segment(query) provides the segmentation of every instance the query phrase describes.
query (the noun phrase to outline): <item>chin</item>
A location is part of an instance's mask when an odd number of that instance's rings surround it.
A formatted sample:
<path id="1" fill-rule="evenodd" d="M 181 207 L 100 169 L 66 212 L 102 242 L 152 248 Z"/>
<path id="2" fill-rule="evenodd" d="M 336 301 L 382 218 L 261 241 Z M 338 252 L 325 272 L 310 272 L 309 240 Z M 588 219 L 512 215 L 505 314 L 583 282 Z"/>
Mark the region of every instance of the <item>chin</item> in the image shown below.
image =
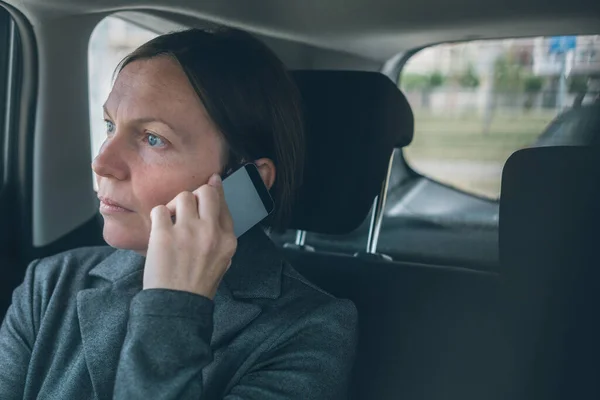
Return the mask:
<path id="1" fill-rule="evenodd" d="M 103 232 L 103 236 L 106 243 L 112 247 L 119 249 L 133 250 L 137 252 L 145 253 L 148 245 L 148 235 L 140 229 L 124 226 L 118 222 L 105 218 Z"/>

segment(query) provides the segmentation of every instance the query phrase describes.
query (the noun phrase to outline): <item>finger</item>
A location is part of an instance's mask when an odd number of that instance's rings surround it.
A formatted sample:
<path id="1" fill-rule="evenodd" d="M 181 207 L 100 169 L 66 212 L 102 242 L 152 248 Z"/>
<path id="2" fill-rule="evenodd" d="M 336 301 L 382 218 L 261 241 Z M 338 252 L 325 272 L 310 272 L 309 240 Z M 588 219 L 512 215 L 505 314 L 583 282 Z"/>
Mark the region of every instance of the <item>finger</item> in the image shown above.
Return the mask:
<path id="1" fill-rule="evenodd" d="M 155 206 L 151 211 L 150 216 L 152 224 L 151 226 L 151 230 L 164 229 L 172 226 L 171 218 L 170 217 L 170 213 L 167 207 L 163 205 Z"/>
<path id="2" fill-rule="evenodd" d="M 226 231 L 233 232 L 234 228 L 234 223 L 228 206 L 223 196 L 222 195 L 220 205 L 220 211 L 219 220 L 222 228 Z"/>
<path id="3" fill-rule="evenodd" d="M 197 204 L 197 199 L 192 192 L 181 192 L 172 200 L 165 205 L 170 212 L 171 216 L 172 223 L 176 223 L 176 214 L 180 217 L 181 221 L 189 220 L 189 218 L 193 218 L 198 219 Z"/>
<path id="4" fill-rule="evenodd" d="M 175 205 L 176 207 L 174 215 L 176 215 L 178 221 L 184 222 L 185 221 L 197 220 L 199 218 L 198 209 L 198 202 L 197 198 L 193 193 L 188 191 L 184 191 L 179 194 L 175 199 Z"/>
<path id="5" fill-rule="evenodd" d="M 224 200 L 224 192 L 221 175 L 217 174 L 213 174 L 209 179 L 208 184 L 209 185 L 215 189 L 219 198 L 219 202 L 225 201 Z"/>
<path id="6" fill-rule="evenodd" d="M 209 180 L 209 184 L 217 189 L 219 197 L 220 208 L 219 215 L 219 221 L 222 227 L 227 230 L 233 230 L 233 221 L 231 216 L 230 211 L 226 202 L 223 186 L 219 175 L 215 174 Z"/>
<path id="7" fill-rule="evenodd" d="M 195 193 L 198 198 L 198 212 L 201 219 L 218 225 L 219 221 L 221 205 L 218 190 L 210 184 L 202 186 L 195 191 Z"/>
<path id="8" fill-rule="evenodd" d="M 177 206 L 177 196 L 170 201 L 170 202 L 165 205 L 169 211 L 171 215 L 174 218 L 176 212 Z"/>

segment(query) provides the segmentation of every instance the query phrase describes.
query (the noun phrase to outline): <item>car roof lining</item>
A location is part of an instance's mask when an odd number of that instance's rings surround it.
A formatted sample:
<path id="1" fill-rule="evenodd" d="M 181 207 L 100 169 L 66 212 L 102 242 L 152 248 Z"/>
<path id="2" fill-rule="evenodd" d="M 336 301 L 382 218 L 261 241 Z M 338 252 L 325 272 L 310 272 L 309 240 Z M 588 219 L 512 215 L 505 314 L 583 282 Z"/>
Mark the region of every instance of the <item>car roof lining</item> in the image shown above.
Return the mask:
<path id="1" fill-rule="evenodd" d="M 146 9 L 169 13 L 169 18 L 189 22 L 191 18 L 206 22 L 229 25 L 267 36 L 353 54 L 365 58 L 384 62 L 396 54 L 407 50 L 441 42 L 493 38 L 534 36 L 560 34 L 595 34 L 600 26 L 600 2 L 587 0 L 572 0 L 568 2 L 561 0 L 496 0 L 483 2 L 479 0 L 422 0 L 414 2 L 394 2 L 386 0 L 339 0 L 333 1 L 309 0 L 245 2 L 226 0 L 201 2 L 189 0 L 70 0 L 8 0 L 8 4 L 15 3 L 30 19 L 58 18 L 62 16 Z"/>

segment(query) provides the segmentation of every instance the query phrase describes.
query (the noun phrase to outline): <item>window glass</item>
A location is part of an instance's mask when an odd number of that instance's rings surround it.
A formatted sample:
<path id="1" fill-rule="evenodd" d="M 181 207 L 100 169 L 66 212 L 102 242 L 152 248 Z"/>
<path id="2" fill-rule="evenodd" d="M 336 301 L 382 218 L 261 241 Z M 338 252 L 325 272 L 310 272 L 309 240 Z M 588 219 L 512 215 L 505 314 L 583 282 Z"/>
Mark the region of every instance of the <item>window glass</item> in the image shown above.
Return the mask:
<path id="1" fill-rule="evenodd" d="M 132 23 L 116 17 L 112 16 L 104 19 L 97 25 L 90 39 L 88 59 L 89 63 L 89 84 L 92 157 L 96 155 L 106 135 L 102 107 L 110 92 L 112 85 L 114 72 L 119 62 L 128 54 L 144 43 L 158 35 L 158 34 L 142 28 Z"/>
<path id="2" fill-rule="evenodd" d="M 569 110 L 597 101 L 600 72 L 600 36 L 565 36 L 496 40 L 437 45 L 420 51 L 409 60 L 402 71 L 399 84 L 407 96 L 415 114 L 415 134 L 413 143 L 404 150 L 405 158 L 411 167 L 430 178 L 473 194 L 495 199 L 499 197 L 502 168 L 508 157 L 517 150 L 529 146 L 557 144 L 586 144 L 584 139 L 570 136 L 575 118 L 563 118 Z"/>

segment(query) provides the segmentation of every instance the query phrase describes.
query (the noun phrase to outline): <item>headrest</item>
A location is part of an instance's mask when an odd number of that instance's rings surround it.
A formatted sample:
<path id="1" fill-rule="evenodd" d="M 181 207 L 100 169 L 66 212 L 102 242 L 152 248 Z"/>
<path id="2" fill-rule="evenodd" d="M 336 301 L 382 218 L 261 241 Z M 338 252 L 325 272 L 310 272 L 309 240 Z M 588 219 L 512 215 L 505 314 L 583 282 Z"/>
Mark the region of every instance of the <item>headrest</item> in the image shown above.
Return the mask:
<path id="1" fill-rule="evenodd" d="M 390 157 L 394 148 L 408 145 L 412 141 L 414 120 L 410 105 L 398 88 L 389 78 L 379 73 L 350 71 L 294 71 L 292 75 L 299 89 L 302 98 L 306 132 L 306 159 L 304 173 L 304 181 L 294 208 L 291 228 L 327 234 L 342 234 L 351 232 L 361 224 L 369 212 L 375 197 L 380 191 L 388 169 Z"/>
<path id="2" fill-rule="evenodd" d="M 600 226 L 594 224 L 600 220 L 600 146 L 572 146 L 570 147 L 552 147 L 532 148 L 519 151 L 511 156 L 504 167 L 501 193 L 499 237 L 501 262 L 506 265 L 545 261 L 554 263 L 558 260 L 568 261 L 571 256 L 580 257 L 585 252 L 596 251 L 600 246 L 600 237 L 591 233 L 600 231 Z"/>

